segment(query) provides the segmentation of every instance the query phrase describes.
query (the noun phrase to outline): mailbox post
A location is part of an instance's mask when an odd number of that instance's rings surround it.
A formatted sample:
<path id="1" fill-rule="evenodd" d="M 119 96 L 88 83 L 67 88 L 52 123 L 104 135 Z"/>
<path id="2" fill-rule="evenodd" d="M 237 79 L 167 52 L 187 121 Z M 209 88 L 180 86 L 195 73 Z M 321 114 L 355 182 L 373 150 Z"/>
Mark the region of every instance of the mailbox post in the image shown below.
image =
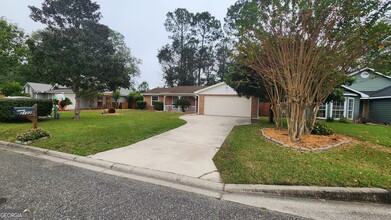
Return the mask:
<path id="1" fill-rule="evenodd" d="M 32 127 L 33 129 L 37 129 L 37 104 L 34 104 L 33 107 L 14 107 L 14 113 L 19 116 L 23 116 L 30 120 L 32 123 Z"/>

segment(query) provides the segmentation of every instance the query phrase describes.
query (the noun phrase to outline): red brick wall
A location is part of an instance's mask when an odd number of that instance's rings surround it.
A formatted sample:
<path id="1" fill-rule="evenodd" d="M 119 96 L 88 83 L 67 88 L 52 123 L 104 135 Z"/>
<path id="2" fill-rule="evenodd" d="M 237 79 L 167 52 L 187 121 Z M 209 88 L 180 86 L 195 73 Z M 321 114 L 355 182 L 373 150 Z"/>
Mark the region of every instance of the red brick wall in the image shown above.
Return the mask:
<path id="1" fill-rule="evenodd" d="M 147 103 L 146 108 L 146 109 L 151 110 L 153 110 L 153 106 L 151 106 L 151 101 L 152 97 L 150 96 L 145 96 L 143 97 L 145 102 Z"/>

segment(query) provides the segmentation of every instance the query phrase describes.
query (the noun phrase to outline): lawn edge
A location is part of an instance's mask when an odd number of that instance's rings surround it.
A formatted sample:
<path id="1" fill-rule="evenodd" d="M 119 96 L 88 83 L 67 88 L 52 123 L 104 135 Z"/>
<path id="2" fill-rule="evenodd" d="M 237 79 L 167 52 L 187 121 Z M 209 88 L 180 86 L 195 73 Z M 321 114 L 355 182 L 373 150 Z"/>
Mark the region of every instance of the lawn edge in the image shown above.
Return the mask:
<path id="1" fill-rule="evenodd" d="M 303 186 L 270 185 L 232 184 L 228 184 L 215 182 L 182 175 L 123 164 L 82 156 L 74 155 L 66 153 L 24 145 L 2 141 L 0 141 L 0 149 L 62 163 L 113 175 L 116 173 L 121 176 L 142 181 L 165 186 L 208 196 L 220 199 L 224 194 L 238 193 L 251 195 L 255 194 L 261 196 L 265 194 L 293 197 L 297 197 L 315 199 L 323 199 L 344 201 L 370 202 L 391 204 L 391 189 L 373 188 L 335 187 Z"/>

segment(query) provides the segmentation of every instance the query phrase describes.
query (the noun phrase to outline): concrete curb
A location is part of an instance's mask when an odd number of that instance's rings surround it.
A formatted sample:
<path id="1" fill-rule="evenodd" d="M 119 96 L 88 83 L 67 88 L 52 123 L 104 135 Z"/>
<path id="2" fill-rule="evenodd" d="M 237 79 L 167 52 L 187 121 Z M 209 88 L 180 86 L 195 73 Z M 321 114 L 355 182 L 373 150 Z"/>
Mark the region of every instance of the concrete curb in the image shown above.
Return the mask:
<path id="1" fill-rule="evenodd" d="M 379 203 L 384 203 L 391 204 L 391 191 L 385 189 L 377 188 L 363 188 L 341 187 L 328 187 L 306 186 L 293 186 L 271 185 L 267 185 L 225 184 L 225 191 L 233 193 L 256 193 L 275 194 L 283 196 L 294 197 L 308 198 L 317 199 L 322 199 L 344 201 L 361 201 Z"/>
<path id="2" fill-rule="evenodd" d="M 7 150 L 12 152 L 34 156 L 46 159 L 50 157 L 55 161 L 61 160 L 66 161 L 64 164 L 73 165 L 77 163 L 80 168 L 84 163 L 86 167 L 97 167 L 96 171 L 110 174 L 110 172 L 118 172 L 123 174 L 123 176 L 136 176 L 142 177 L 137 179 L 143 181 L 143 178 L 148 179 L 155 179 L 158 181 L 168 183 L 163 185 L 178 189 L 206 195 L 211 195 L 216 198 L 220 195 L 233 193 L 256 194 L 268 194 L 292 197 L 346 201 L 384 203 L 391 204 L 391 190 L 376 188 L 358 188 L 303 186 L 264 185 L 236 184 L 227 184 L 209 181 L 183 175 L 155 170 L 123 164 L 116 163 L 87 157 L 80 156 L 19 144 L 0 141 L 0 149 Z M 210 193 L 205 193 L 206 190 Z"/>

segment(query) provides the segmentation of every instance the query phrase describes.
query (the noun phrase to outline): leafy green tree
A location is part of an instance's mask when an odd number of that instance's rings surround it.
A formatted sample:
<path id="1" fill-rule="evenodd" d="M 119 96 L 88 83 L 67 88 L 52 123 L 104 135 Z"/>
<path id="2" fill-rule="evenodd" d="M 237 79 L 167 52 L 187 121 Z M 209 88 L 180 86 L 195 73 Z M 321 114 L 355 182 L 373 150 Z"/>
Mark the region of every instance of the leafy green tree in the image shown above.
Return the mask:
<path id="1" fill-rule="evenodd" d="M 29 6 L 31 13 L 30 17 L 35 21 L 47 25 L 46 29 L 37 33 L 30 39 L 28 43 L 33 55 L 32 61 L 36 69 L 35 76 L 43 81 L 60 84 L 71 88 L 75 94 L 76 104 L 75 102 L 74 119 L 76 120 L 80 118 L 80 98 L 83 92 L 94 90 L 98 91 L 109 90 L 113 90 L 118 87 L 129 88 L 131 77 L 137 73 L 135 60 L 128 57 L 129 53 L 121 47 L 123 40 L 120 36 L 111 30 L 106 26 L 99 23 L 101 16 L 99 10 L 100 6 L 90 0 L 61 0 L 57 1 L 45 0 L 41 9 L 34 6 Z"/>
<path id="2" fill-rule="evenodd" d="M 129 107 L 131 107 L 136 103 L 139 101 L 142 101 L 143 99 L 142 95 L 138 92 L 130 92 L 127 97 L 129 103 Z"/>
<path id="3" fill-rule="evenodd" d="M 211 77 L 209 69 L 213 68 L 215 62 L 210 62 L 214 52 L 213 49 L 217 41 L 223 37 L 223 33 L 221 27 L 221 23 L 214 17 L 208 12 L 202 12 L 194 15 L 192 26 L 193 36 L 196 40 L 198 44 L 197 46 L 198 64 L 198 70 L 196 80 L 197 80 L 196 85 L 200 86 L 203 84 L 201 78 L 203 71 L 206 76 L 206 84 L 210 84 Z"/>
<path id="4" fill-rule="evenodd" d="M 4 84 L 8 82 L 17 81 L 24 82 L 23 78 L 23 74 L 24 69 L 27 64 L 26 61 L 28 54 L 28 48 L 25 43 L 26 39 L 26 36 L 22 30 L 16 25 L 8 23 L 5 18 L 0 17 L 0 88 Z"/>
<path id="5" fill-rule="evenodd" d="M 138 92 L 143 93 L 149 90 L 149 87 L 148 82 L 144 81 L 138 86 Z"/>
<path id="6" fill-rule="evenodd" d="M 19 96 L 23 95 L 22 91 L 21 93 L 22 87 L 19 82 L 9 82 L 2 85 L 1 91 L 4 95 L 9 96 Z"/>
<path id="7" fill-rule="evenodd" d="M 172 12 L 168 12 L 164 25 L 167 31 L 171 33 L 170 39 L 172 39 L 172 43 L 164 46 L 159 51 L 157 56 L 160 64 L 162 65 L 165 80 L 167 85 L 171 86 L 178 85 L 194 85 L 193 72 L 196 67 L 191 55 L 195 54 L 194 41 L 191 35 L 193 14 L 183 8 L 179 8 Z"/>
<path id="8" fill-rule="evenodd" d="M 114 90 L 112 94 L 112 98 L 113 98 L 116 104 L 115 108 L 118 108 L 118 100 L 120 99 L 121 95 L 119 90 L 117 89 L 115 90 Z"/>
<path id="9" fill-rule="evenodd" d="M 357 62 L 357 68 L 355 69 L 360 69 L 365 67 L 369 67 L 374 69 L 379 72 L 383 73 L 387 75 L 391 75 L 391 18 L 385 19 L 378 22 L 372 27 L 368 30 L 368 34 L 369 38 L 367 44 L 363 46 L 365 46 L 365 52 L 363 56 Z"/>
<path id="10" fill-rule="evenodd" d="M 220 81 L 224 81 L 225 78 L 229 71 L 229 67 L 232 62 L 233 62 L 231 56 L 232 50 L 231 46 L 227 37 L 225 37 L 217 43 L 216 49 L 216 53 L 215 57 L 216 61 L 216 73 L 217 81 L 222 82 Z"/>
<path id="11" fill-rule="evenodd" d="M 185 112 L 185 109 L 191 105 L 189 104 L 191 104 L 189 99 L 185 98 L 181 98 L 177 100 L 174 104 L 177 109 L 179 105 L 180 109 L 181 107 L 182 112 Z"/>
<path id="12" fill-rule="evenodd" d="M 179 86 L 208 85 L 214 84 L 216 81 L 220 81 L 223 79 L 216 76 L 216 72 L 217 52 L 216 48 L 223 36 L 223 34 L 220 22 L 208 12 L 197 13 L 195 14 L 191 13 L 185 9 L 181 8 L 167 14 L 167 18 L 164 24 L 167 31 L 171 33 L 170 38 L 172 42 L 163 46 L 158 52 L 158 59 L 164 73 L 163 78 L 168 86 L 181 85 Z M 225 54 L 220 53 L 219 62 Z"/>

